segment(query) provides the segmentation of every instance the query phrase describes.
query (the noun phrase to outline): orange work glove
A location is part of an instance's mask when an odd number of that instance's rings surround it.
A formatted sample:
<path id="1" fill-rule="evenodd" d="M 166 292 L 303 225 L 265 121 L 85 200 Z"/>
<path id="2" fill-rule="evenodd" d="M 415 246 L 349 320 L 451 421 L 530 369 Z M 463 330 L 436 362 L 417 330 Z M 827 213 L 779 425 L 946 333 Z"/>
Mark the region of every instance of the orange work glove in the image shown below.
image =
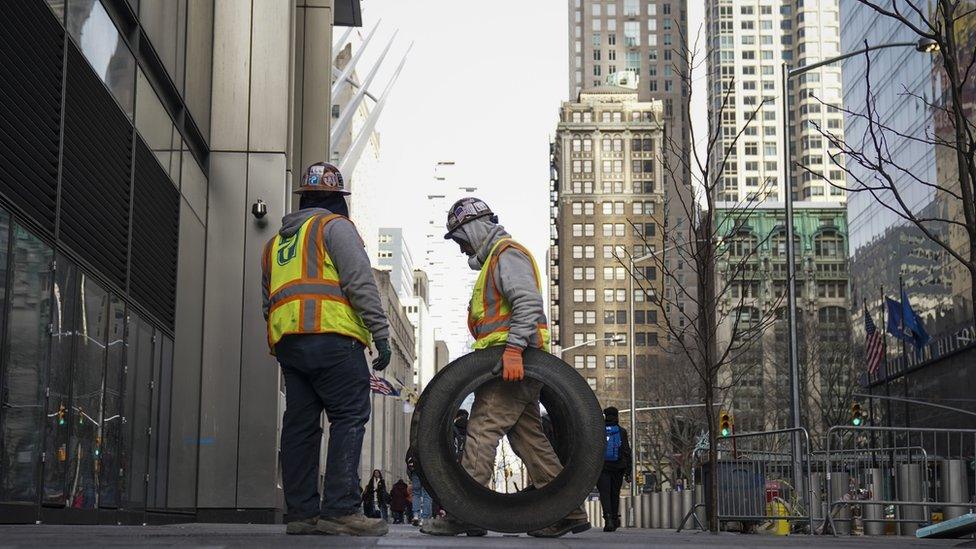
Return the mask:
<path id="1" fill-rule="evenodd" d="M 502 360 L 503 368 L 502 377 L 504 381 L 521 381 L 524 377 L 524 370 L 522 354 L 523 350 L 515 346 L 507 345 L 502 356 Z"/>

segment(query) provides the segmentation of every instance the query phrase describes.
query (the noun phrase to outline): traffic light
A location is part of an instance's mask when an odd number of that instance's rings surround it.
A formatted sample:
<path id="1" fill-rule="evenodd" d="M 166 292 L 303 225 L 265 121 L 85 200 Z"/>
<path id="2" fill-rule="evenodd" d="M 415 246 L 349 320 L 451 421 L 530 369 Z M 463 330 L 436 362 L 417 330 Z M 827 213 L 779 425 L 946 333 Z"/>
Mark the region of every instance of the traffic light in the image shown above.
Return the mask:
<path id="1" fill-rule="evenodd" d="M 860 403 L 856 401 L 852 403 L 850 410 L 851 414 L 851 424 L 854 426 L 859 426 L 863 425 L 866 414 L 862 409 Z"/>
<path id="2" fill-rule="evenodd" d="M 730 436 L 734 431 L 734 425 L 731 414 L 725 410 L 721 411 L 719 419 L 720 435 L 724 437 Z"/>

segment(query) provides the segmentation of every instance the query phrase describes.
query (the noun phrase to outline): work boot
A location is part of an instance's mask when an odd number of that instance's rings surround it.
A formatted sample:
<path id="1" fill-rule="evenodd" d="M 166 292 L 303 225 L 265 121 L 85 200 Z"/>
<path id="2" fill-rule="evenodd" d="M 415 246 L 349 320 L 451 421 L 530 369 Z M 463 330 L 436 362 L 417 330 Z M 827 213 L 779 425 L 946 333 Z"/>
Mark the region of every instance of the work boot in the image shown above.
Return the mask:
<path id="1" fill-rule="evenodd" d="M 586 517 L 576 518 L 566 517 L 545 528 L 528 532 L 528 535 L 535 537 L 552 538 L 560 537 L 570 532 L 576 534 L 581 533 L 590 529 L 591 525 Z"/>
<path id="2" fill-rule="evenodd" d="M 384 520 L 380 519 L 368 518 L 358 513 L 354 513 L 346 516 L 329 518 L 320 517 L 316 525 L 317 533 L 329 535 L 344 535 L 374 537 L 385 536 L 388 532 L 388 525 Z"/>
<path id="3" fill-rule="evenodd" d="M 486 530 L 471 524 L 465 523 L 453 518 L 449 514 L 442 517 L 437 517 L 424 521 L 420 529 L 421 533 L 437 536 L 456 536 L 461 534 L 465 534 L 470 537 L 477 536 L 483 536 L 487 534 Z"/>
<path id="4" fill-rule="evenodd" d="M 286 528 L 286 534 L 291 535 L 302 535 L 317 534 L 316 523 L 317 525 L 317 517 L 312 517 L 312 518 L 297 520 L 288 522 Z"/>

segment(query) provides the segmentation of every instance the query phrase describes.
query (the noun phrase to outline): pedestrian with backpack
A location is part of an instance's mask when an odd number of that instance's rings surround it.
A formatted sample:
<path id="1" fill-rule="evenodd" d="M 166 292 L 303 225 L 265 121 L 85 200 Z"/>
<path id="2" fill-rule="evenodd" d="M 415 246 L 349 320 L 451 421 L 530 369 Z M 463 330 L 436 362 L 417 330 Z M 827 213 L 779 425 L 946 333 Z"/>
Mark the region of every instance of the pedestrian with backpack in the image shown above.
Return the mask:
<path id="1" fill-rule="evenodd" d="M 632 455 L 627 431 L 619 425 L 619 413 L 617 408 L 609 407 L 604 410 L 606 435 L 606 446 L 604 458 L 604 466 L 597 484 L 605 523 L 604 532 L 614 532 L 621 524 L 619 510 L 620 492 L 623 480 L 631 481 L 630 474 Z"/>

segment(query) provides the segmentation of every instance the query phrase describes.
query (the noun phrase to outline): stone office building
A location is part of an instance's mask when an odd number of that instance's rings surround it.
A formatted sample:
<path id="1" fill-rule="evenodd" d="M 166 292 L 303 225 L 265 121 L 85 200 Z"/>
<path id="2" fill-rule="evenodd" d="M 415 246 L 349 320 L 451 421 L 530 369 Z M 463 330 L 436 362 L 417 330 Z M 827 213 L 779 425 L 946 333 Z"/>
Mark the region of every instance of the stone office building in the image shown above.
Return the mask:
<path id="1" fill-rule="evenodd" d="M 554 349 L 564 349 L 592 342 L 565 352 L 562 358 L 576 367 L 597 394 L 602 405 L 630 408 L 628 347 L 630 299 L 634 299 L 634 338 L 637 376 L 648 373 L 652 363 L 658 364 L 667 336 L 659 306 L 651 301 L 662 291 L 663 278 L 653 261 L 640 265 L 635 293 L 629 296 L 628 259 L 664 249 L 662 170 L 659 161 L 662 143 L 662 102 L 639 100 L 636 90 L 621 87 L 603 86 L 582 91 L 577 101 L 565 102 L 560 110 L 560 120 L 552 147 L 551 246 L 549 251 L 550 311 Z"/>

